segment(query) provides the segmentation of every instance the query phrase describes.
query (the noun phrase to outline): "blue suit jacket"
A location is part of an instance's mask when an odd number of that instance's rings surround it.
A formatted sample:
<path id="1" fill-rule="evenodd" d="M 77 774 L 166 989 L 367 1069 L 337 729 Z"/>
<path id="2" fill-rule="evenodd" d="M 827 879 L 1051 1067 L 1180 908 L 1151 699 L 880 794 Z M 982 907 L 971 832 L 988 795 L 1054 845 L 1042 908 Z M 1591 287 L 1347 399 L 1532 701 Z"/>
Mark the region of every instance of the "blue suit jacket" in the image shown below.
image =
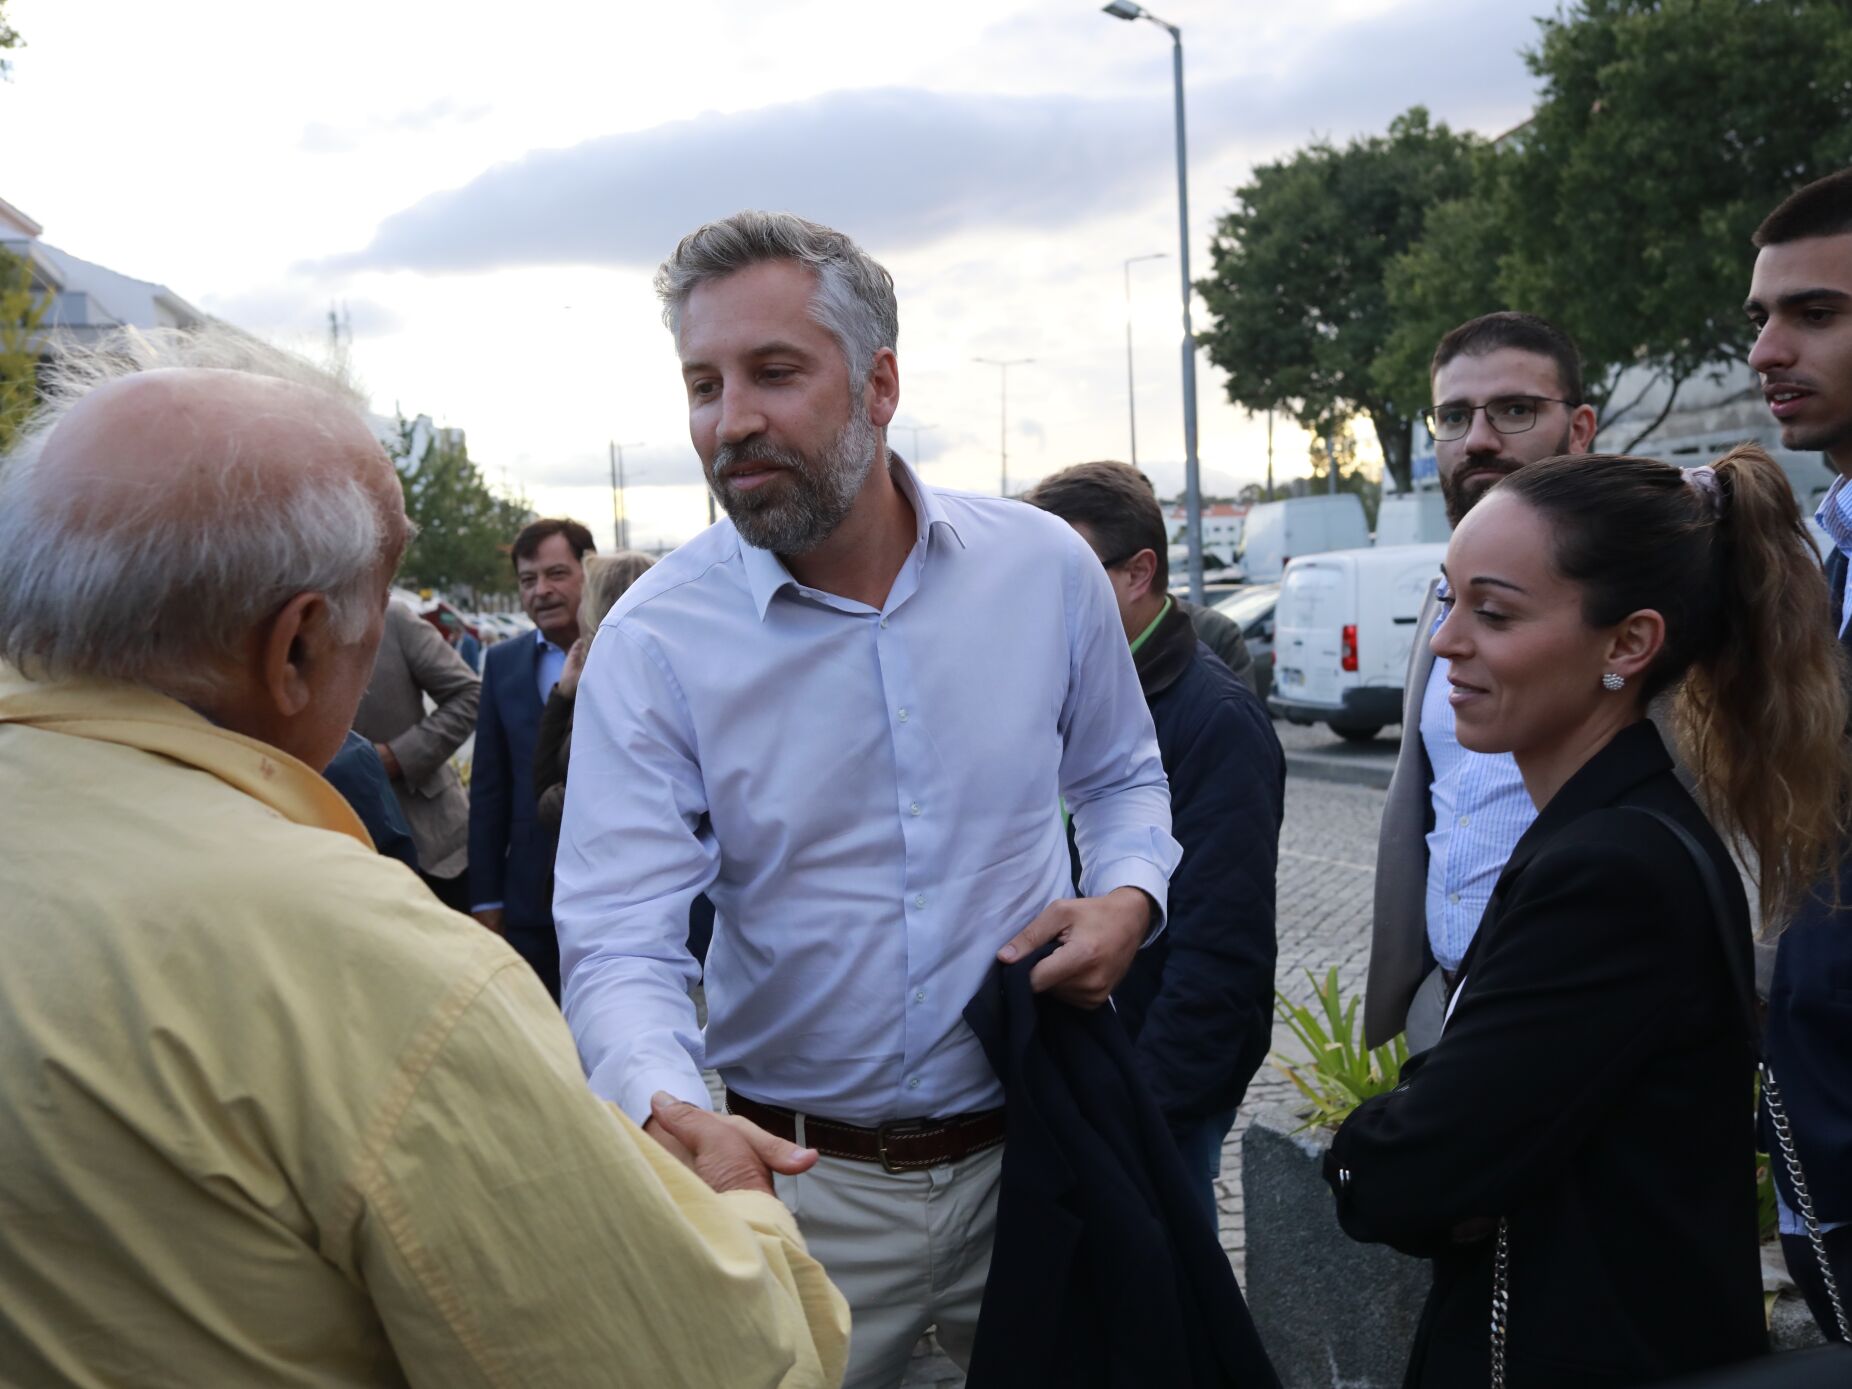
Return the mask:
<path id="1" fill-rule="evenodd" d="M 1801 909 L 1781 937 L 1769 997 L 1763 1050 L 1783 1093 L 1795 1145 L 1818 1216 L 1825 1221 L 1852 1222 L 1852 861 L 1850 857 L 1840 868 L 1837 910 L 1826 892 L 1818 893 Z M 1846 560 L 1836 550 L 1829 559 L 1828 575 L 1833 597 L 1832 617 L 1837 622 L 1846 583 Z M 1783 1163 L 1770 1164 L 1790 1208 L 1799 1208 Z M 1764 1124 L 1764 1145 L 1775 1141 Z M 1852 655 L 1852 643 L 1841 639 Z"/>
<path id="2" fill-rule="evenodd" d="M 542 705 L 536 687 L 540 648 L 532 632 L 490 646 L 485 656 L 470 783 L 469 874 L 471 904 L 502 901 L 506 929 L 553 933 L 551 907 L 552 868 L 557 848 L 557 834 L 542 827 L 537 818 L 533 763 Z"/>

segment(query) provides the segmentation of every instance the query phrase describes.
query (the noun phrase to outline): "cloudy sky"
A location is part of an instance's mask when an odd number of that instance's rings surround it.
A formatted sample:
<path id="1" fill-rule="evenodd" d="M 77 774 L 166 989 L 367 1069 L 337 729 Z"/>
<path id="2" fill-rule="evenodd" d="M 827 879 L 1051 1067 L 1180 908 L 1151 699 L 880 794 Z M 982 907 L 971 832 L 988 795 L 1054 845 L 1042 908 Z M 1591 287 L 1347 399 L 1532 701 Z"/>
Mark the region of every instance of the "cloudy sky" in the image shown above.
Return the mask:
<path id="1" fill-rule="evenodd" d="M 1009 464 L 1013 488 L 1080 458 L 1127 455 L 1124 258 L 1166 252 L 1132 268 L 1140 461 L 1166 491 L 1182 480 L 1176 201 L 1168 35 L 1102 15 L 1095 0 L 1000 0 L 989 5 L 813 0 L 486 4 L 371 0 L 284 6 L 237 0 L 12 0 L 7 15 L 28 41 L 0 95 L 0 195 L 45 225 L 45 240 L 71 253 L 168 286 L 200 307 L 283 341 L 324 344 L 330 303 L 346 306 L 355 365 L 376 405 L 462 427 L 490 482 L 611 531 L 606 441 L 625 443 L 633 542 L 679 541 L 705 522 L 674 352 L 649 288 L 652 269 L 686 229 L 744 206 L 790 209 L 847 230 L 895 274 L 901 307 L 902 409 L 891 442 L 941 484 L 994 491 L 1000 482 L 998 372 L 972 358 L 1035 358 L 1009 373 Z M 1185 31 L 1193 273 L 1205 273 L 1210 230 L 1248 169 L 1316 138 L 1374 133 L 1415 102 L 1454 126 L 1494 134 L 1523 119 L 1535 90 L 1520 58 L 1543 0 L 1166 0 L 1158 11 Z M 1218 370 L 1198 368 L 1204 485 L 1226 491 L 1265 472 L 1266 428 L 1227 403 Z M 1304 472 L 1304 437 L 1276 431 L 1277 471 Z"/>

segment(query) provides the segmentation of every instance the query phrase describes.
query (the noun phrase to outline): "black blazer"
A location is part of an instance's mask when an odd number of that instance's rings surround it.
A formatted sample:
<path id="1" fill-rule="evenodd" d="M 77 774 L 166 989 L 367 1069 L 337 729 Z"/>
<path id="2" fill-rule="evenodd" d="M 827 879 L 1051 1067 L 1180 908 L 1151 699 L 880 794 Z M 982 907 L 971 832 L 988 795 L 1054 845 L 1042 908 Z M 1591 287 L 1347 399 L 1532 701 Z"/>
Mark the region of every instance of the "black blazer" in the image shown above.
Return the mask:
<path id="1" fill-rule="evenodd" d="M 994 968 L 963 1014 L 1005 1087 L 1008 1115 L 994 1246 L 968 1373 L 970 1389 L 1190 1389 L 1194 1386 L 1276 1389 L 1279 1382 L 1264 1354 L 1226 1255 L 1201 1213 L 1200 1200 L 1156 1105 L 1141 1086 L 1125 1031 L 1107 1009 L 1083 1010 L 1031 993 L 1028 972 L 1045 951 L 1007 968 Z"/>
<path id="2" fill-rule="evenodd" d="M 1658 731 L 1645 721 L 1623 730 L 1560 789 L 1515 848 L 1464 962 L 1456 1006 L 1439 1044 L 1408 1062 L 1394 1091 L 1364 1103 L 1339 1130 L 1326 1163 L 1343 1227 L 1354 1237 L 1434 1259 L 1434 1282 L 1411 1355 L 1408 1386 L 1478 1388 L 1488 1383 L 1493 1244 L 1488 1226 L 1505 1216 L 1511 1232 L 1507 1369 L 1510 1388 L 1633 1385 L 1738 1361 L 1766 1351 L 1758 1257 L 1751 1054 L 1724 941 L 1690 852 L 1664 825 L 1624 807 L 1653 807 L 1687 828 L 1709 852 L 1729 900 L 1728 939 L 1747 975 L 1750 928 L 1739 877 L 1718 837 L 1679 782 Z"/>

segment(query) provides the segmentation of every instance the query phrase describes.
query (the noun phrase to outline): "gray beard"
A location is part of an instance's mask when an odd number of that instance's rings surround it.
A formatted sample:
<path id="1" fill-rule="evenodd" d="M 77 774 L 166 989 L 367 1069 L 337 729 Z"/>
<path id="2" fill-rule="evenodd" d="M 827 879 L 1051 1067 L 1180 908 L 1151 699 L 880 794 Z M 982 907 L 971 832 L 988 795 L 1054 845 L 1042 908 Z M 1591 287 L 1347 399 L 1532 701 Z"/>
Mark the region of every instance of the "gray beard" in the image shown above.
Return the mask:
<path id="1" fill-rule="evenodd" d="M 830 537 L 851 509 L 874 462 L 879 443 L 878 431 L 864 411 L 854 409 L 831 445 L 814 460 L 797 451 L 752 441 L 717 448 L 709 474 L 711 490 L 746 544 L 782 555 L 804 555 Z M 748 462 L 768 463 L 788 469 L 782 483 L 775 480 L 750 491 L 739 491 L 726 479 L 729 471 Z"/>

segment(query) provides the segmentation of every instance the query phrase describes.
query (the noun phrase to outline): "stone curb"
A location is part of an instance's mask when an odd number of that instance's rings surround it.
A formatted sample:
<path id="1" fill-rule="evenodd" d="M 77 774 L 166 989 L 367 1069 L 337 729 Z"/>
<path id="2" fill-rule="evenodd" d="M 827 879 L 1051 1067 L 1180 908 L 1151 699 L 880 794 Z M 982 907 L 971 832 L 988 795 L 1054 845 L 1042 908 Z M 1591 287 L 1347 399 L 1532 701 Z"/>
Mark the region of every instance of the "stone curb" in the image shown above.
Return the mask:
<path id="1" fill-rule="evenodd" d="M 1289 750 L 1285 754 L 1285 764 L 1289 776 L 1385 789 L 1389 786 L 1394 768 L 1394 758 L 1378 759 Z"/>

